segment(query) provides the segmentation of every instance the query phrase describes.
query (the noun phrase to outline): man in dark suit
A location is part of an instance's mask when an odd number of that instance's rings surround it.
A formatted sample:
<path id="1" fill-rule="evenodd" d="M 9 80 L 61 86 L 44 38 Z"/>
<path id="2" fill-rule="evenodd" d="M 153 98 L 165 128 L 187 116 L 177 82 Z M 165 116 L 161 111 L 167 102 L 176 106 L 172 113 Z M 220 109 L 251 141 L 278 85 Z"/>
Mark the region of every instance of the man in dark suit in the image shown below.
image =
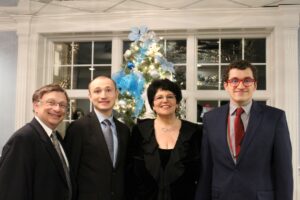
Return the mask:
<path id="1" fill-rule="evenodd" d="M 101 76 L 94 79 L 89 85 L 89 98 L 92 103 L 94 108 L 92 112 L 76 121 L 71 124 L 67 130 L 65 142 L 70 161 L 75 177 L 74 193 L 77 193 L 74 196 L 76 200 L 99 200 L 124 199 L 124 178 L 125 162 L 127 147 L 129 136 L 129 128 L 124 124 L 114 118 L 112 114 L 114 105 L 118 95 L 118 91 L 115 82 L 107 77 Z M 108 140 L 109 135 L 112 136 L 111 141 Z M 107 133 L 108 128 L 110 131 L 108 136 Z M 108 124 L 104 124 L 109 120 Z"/>
<path id="2" fill-rule="evenodd" d="M 32 99 L 34 112 L 35 116 L 32 121 L 16 131 L 4 146 L 0 160 L 0 200 L 70 200 L 72 194 L 71 183 L 68 168 L 68 161 L 61 145 L 57 138 L 62 139 L 56 134 L 55 129 L 64 118 L 67 109 L 68 101 L 68 95 L 59 85 L 51 84 L 42 87 L 34 92 Z"/>
<path id="3" fill-rule="evenodd" d="M 268 106 L 260 104 L 252 100 L 253 94 L 257 86 L 257 81 L 256 68 L 246 61 L 241 61 L 231 62 L 224 76 L 224 87 L 230 96 L 230 103 L 205 114 L 203 122 L 204 126 L 202 150 L 202 164 L 197 193 L 196 200 L 209 200 L 213 199 L 226 200 L 292 200 L 293 196 L 293 186 L 291 145 L 287 123 L 284 111 Z M 242 113 L 240 117 L 235 113 Z"/>

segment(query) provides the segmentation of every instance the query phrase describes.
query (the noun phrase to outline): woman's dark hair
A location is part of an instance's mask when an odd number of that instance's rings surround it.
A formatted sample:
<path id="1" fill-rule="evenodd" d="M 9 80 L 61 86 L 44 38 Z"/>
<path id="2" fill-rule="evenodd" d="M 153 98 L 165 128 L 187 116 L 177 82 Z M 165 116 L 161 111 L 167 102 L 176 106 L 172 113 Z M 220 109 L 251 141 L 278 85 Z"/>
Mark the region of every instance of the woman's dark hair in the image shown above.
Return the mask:
<path id="1" fill-rule="evenodd" d="M 159 89 L 163 90 L 167 90 L 172 92 L 175 95 L 176 99 L 176 103 L 179 104 L 182 99 L 182 95 L 180 87 L 174 82 L 173 82 L 168 79 L 159 79 L 152 81 L 152 82 L 148 87 L 147 91 L 147 95 L 148 99 L 151 109 L 153 109 L 154 98 L 156 94 Z"/>

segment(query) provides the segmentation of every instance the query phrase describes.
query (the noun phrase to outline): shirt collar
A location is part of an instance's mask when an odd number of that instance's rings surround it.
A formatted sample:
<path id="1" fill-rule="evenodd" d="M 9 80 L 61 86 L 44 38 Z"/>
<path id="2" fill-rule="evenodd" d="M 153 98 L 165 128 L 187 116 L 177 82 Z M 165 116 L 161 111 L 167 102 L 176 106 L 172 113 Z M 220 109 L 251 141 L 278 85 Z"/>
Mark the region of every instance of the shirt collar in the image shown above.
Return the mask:
<path id="1" fill-rule="evenodd" d="M 35 116 L 35 118 L 40 124 L 43 128 L 49 137 L 50 137 L 52 133 L 54 130 L 51 129 L 43 122 L 42 121 L 39 117 Z"/>
<path id="2" fill-rule="evenodd" d="M 243 106 L 241 106 L 243 109 L 245 113 L 245 114 L 249 115 L 250 114 L 250 110 L 252 105 L 252 101 L 249 102 L 249 103 Z M 238 107 L 238 106 L 232 103 L 230 103 L 230 112 L 229 110 L 230 115 L 233 115 Z"/>
<path id="3" fill-rule="evenodd" d="M 98 110 L 94 109 L 95 112 L 98 119 L 100 123 L 106 119 L 107 119 L 113 124 L 114 124 L 113 119 L 113 115 L 112 115 L 108 117 L 104 115 L 100 112 Z"/>

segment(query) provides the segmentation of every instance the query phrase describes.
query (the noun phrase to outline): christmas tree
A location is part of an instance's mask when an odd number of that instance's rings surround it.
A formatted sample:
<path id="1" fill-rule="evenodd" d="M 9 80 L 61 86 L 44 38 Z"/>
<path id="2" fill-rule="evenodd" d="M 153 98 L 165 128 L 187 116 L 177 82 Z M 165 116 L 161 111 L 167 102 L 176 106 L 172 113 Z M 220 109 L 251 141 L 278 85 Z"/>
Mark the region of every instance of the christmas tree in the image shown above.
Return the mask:
<path id="1" fill-rule="evenodd" d="M 147 104 L 146 94 L 146 87 L 155 79 L 166 78 L 173 79 L 174 69 L 173 63 L 166 61 L 168 60 L 164 57 L 163 46 L 160 39 L 157 37 L 153 31 L 149 31 L 148 28 L 143 26 L 139 28 L 135 27 L 131 29 L 131 33 L 128 35 L 128 39 L 131 41 L 130 48 L 125 51 L 124 56 L 125 62 L 119 72 L 113 74 L 112 78 L 116 83 L 120 93 L 118 101 L 115 107 L 117 117 L 131 127 L 135 122 L 136 118 L 146 118 L 145 113 L 149 109 L 145 107 L 145 101 Z"/>

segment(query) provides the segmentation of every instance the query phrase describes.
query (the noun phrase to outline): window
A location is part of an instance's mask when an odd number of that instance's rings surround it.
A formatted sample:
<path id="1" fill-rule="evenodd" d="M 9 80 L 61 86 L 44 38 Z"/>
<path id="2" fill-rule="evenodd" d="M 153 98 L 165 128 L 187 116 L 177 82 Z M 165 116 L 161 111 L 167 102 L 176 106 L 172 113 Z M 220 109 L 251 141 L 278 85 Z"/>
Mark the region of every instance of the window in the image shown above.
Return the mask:
<path id="1" fill-rule="evenodd" d="M 89 82 L 95 77 L 99 75 L 104 75 L 111 76 L 111 57 L 112 41 L 105 41 L 97 42 L 93 41 L 89 42 L 58 42 L 54 44 L 55 53 L 54 60 L 54 68 L 53 81 L 55 82 L 64 83 L 66 89 L 87 89 Z"/>
<path id="2" fill-rule="evenodd" d="M 220 32 L 216 31 L 211 34 L 206 34 L 201 31 L 191 32 L 176 32 L 168 31 L 155 33 L 164 38 L 161 40 L 165 56 L 169 61 L 174 63 L 175 71 L 175 77 L 183 92 L 183 100 L 181 108 L 183 108 L 179 114 L 189 120 L 201 123 L 203 115 L 207 111 L 220 106 L 228 102 L 229 98 L 222 85 L 222 76 L 227 65 L 232 61 L 236 59 L 244 59 L 248 60 L 258 68 L 258 100 L 262 103 L 266 103 L 269 98 L 267 90 L 267 54 L 266 50 L 268 33 L 267 31 L 247 30 L 247 36 L 244 31 L 236 30 L 230 34 L 226 33 L 224 38 Z M 87 36 L 76 40 L 68 41 L 67 35 L 65 42 L 60 37 L 56 42 L 53 38 L 54 53 L 52 58 L 53 76 L 53 82 L 63 83 L 68 90 L 71 98 L 69 114 L 66 118 L 62 130 L 72 121 L 75 120 L 88 113 L 92 108 L 88 99 L 88 83 L 95 77 L 99 75 L 105 75 L 110 76 L 112 72 L 112 60 L 118 60 L 122 63 L 123 53 L 129 48 L 130 42 L 124 38 L 128 35 L 123 33 L 116 36 L 112 32 L 110 36 L 98 34 L 94 40 L 87 41 Z M 112 52 L 112 47 L 121 49 L 117 52 Z"/>

